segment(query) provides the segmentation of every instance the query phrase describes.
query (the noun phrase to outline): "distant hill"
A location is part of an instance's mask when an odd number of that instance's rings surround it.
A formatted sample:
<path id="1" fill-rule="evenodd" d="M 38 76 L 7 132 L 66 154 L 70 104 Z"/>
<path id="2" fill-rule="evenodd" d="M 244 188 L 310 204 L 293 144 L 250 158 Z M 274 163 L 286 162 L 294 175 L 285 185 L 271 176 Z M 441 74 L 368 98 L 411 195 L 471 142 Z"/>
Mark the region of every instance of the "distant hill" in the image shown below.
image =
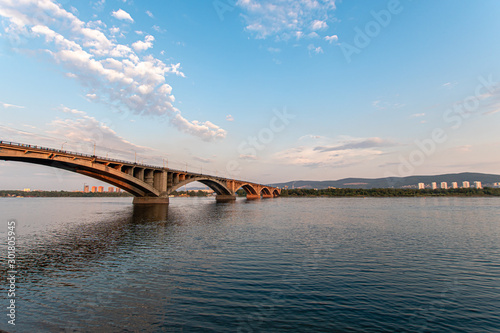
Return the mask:
<path id="1" fill-rule="evenodd" d="M 322 189 L 330 187 L 343 188 L 359 188 L 363 189 L 378 188 L 417 188 L 417 183 L 423 183 L 429 186 L 431 182 L 436 182 L 439 188 L 440 182 L 447 182 L 450 188 L 452 182 L 457 182 L 460 188 L 463 181 L 469 181 L 472 187 L 474 181 L 481 181 L 483 186 L 491 186 L 495 183 L 500 182 L 500 175 L 477 173 L 473 173 L 465 172 L 465 173 L 424 176 L 394 177 L 369 179 L 371 178 L 346 178 L 338 180 L 322 181 L 312 181 L 300 180 L 283 183 L 270 184 L 277 187 L 300 188 L 313 188 Z"/>

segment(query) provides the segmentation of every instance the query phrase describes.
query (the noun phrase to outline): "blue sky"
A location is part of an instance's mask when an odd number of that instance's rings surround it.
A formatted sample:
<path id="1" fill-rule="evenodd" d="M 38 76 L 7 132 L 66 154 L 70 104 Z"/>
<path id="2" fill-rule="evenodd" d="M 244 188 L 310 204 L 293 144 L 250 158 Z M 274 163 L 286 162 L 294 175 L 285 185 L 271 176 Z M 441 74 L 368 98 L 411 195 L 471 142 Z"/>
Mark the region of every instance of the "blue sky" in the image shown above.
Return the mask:
<path id="1" fill-rule="evenodd" d="M 500 122 L 500 39 L 500 3 L 496 1 L 440 1 L 224 0 L 206 1 L 176 0 L 157 1 L 103 0 L 96 1 L 0 0 L 0 139 L 91 153 L 95 144 L 98 155 L 161 165 L 168 162 L 169 167 L 197 171 L 265 183 L 304 179 L 323 180 L 350 177 L 377 177 L 473 171 L 499 174 Z M 69 173 L 48 168 L 11 162 L 0 162 L 0 188 L 80 189 L 84 181 L 93 184 L 98 182 Z"/>

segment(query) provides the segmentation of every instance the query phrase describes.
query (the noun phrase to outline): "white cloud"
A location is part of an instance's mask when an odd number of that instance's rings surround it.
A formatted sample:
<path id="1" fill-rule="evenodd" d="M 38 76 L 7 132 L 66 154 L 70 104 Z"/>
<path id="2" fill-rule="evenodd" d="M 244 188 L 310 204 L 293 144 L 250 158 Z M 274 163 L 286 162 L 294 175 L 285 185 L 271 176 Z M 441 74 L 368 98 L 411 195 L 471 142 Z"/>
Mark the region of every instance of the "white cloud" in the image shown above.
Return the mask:
<path id="1" fill-rule="evenodd" d="M 319 146 L 314 147 L 314 151 L 318 151 L 322 153 L 326 152 L 337 151 L 349 150 L 356 149 L 367 149 L 376 147 L 380 147 L 393 146 L 394 144 L 393 142 L 379 138 L 380 137 L 372 137 L 374 138 L 351 139 L 341 141 L 334 144 L 333 145 Z"/>
<path id="2" fill-rule="evenodd" d="M 247 160 L 256 160 L 258 159 L 256 155 L 246 154 L 241 154 L 237 157 L 240 159 Z"/>
<path id="3" fill-rule="evenodd" d="M 0 129 L 9 134 L 9 137 L 18 138 L 23 142 L 36 142 L 42 146 L 55 147 L 59 147 L 63 141 L 65 149 L 82 153 L 93 153 L 94 143 L 96 147 L 97 154 L 112 154 L 115 158 L 119 157 L 129 160 L 133 156 L 136 151 L 144 156 L 148 153 L 152 159 L 156 154 L 153 149 L 133 144 L 120 136 L 107 124 L 89 115 L 84 111 L 74 109 L 61 105 L 59 110 L 66 114 L 70 114 L 73 117 L 64 119 L 58 118 L 51 121 L 47 124 L 50 130 L 34 133 L 1 126 Z M 29 125 L 22 125 L 33 129 L 37 129 L 36 127 Z"/>
<path id="4" fill-rule="evenodd" d="M 152 36 L 150 35 L 146 35 L 144 41 L 138 41 L 132 44 L 132 47 L 137 51 L 144 51 L 148 49 L 153 47 L 153 41 L 156 39 Z"/>
<path id="5" fill-rule="evenodd" d="M 308 50 L 316 54 L 318 54 L 323 53 L 323 49 L 321 47 L 317 47 L 312 44 L 309 44 L 308 46 Z"/>
<path id="6" fill-rule="evenodd" d="M 172 119 L 171 117 L 171 122 L 178 127 L 183 128 L 185 132 L 198 136 L 206 140 L 218 139 L 222 139 L 226 137 L 227 133 L 225 130 L 210 122 L 211 121 L 200 122 L 195 120 L 195 121 L 190 122 L 184 118 L 178 113 Z"/>
<path id="7" fill-rule="evenodd" d="M 116 27 L 113 27 L 109 29 L 111 35 L 114 36 L 119 35 L 120 33 L 120 28 Z"/>
<path id="8" fill-rule="evenodd" d="M 384 154 L 384 148 L 395 146 L 393 142 L 376 137 L 372 138 L 361 138 L 341 137 L 334 140 L 319 136 L 309 135 L 301 137 L 298 141 L 300 145 L 278 152 L 273 156 L 278 163 L 309 167 L 344 167 L 368 162 L 379 156 Z"/>
<path id="9" fill-rule="evenodd" d="M 448 83 L 444 83 L 442 86 L 442 87 L 450 89 L 454 87 L 459 83 L 457 82 L 446 82 Z"/>
<path id="10" fill-rule="evenodd" d="M 107 0 L 100 0 L 96 1 L 93 5 L 93 8 L 97 11 L 102 11 L 104 9 L 105 1 Z"/>
<path id="11" fill-rule="evenodd" d="M 185 75 L 184 73 L 179 71 L 180 65 L 180 63 L 176 63 L 178 64 L 173 64 L 169 67 L 168 71 L 182 77 L 185 77 Z"/>
<path id="12" fill-rule="evenodd" d="M 135 51 L 139 50 L 143 52 L 152 47 L 153 36 L 146 36 L 145 40 L 131 47 L 127 45 L 117 43 L 113 37 L 121 31 L 117 28 L 110 28 L 111 36 L 106 36 L 106 30 L 101 31 L 97 28 L 91 28 L 85 23 L 50 0 L 26 0 L 17 2 L 9 2 L 0 8 L 0 15 L 10 21 L 10 25 L 5 23 L 3 38 L 16 37 L 30 38 L 44 42 L 44 51 L 74 77 L 79 80 L 86 89 L 87 98 L 121 110 L 129 110 L 138 115 L 166 116 L 171 118 L 171 122 L 181 131 L 195 135 L 207 140 L 225 137 L 227 132 L 208 121 L 202 122 L 190 121 L 181 116 L 180 111 L 172 105 L 176 98 L 172 94 L 172 87 L 166 83 L 168 75 L 186 76 L 181 70 L 181 63 L 167 64 L 149 54 L 140 57 Z M 26 47 L 32 45 L 37 50 L 41 49 L 39 43 L 27 43 Z"/>
<path id="13" fill-rule="evenodd" d="M 325 21 L 318 20 L 314 20 L 311 24 L 311 29 L 315 31 L 318 30 L 323 30 L 329 27 Z"/>
<path id="14" fill-rule="evenodd" d="M 147 10 L 146 13 L 150 18 L 154 18 L 154 16 L 151 11 Z"/>
<path id="15" fill-rule="evenodd" d="M 234 117 L 233 116 L 229 114 L 229 115 L 226 116 L 226 120 L 229 121 L 234 121 Z"/>
<path id="16" fill-rule="evenodd" d="M 114 11 L 110 14 L 117 19 L 122 20 L 126 20 L 132 22 L 134 22 L 133 18 L 130 15 L 130 14 L 125 11 L 121 9 L 117 10 L 119 11 Z"/>
<path id="17" fill-rule="evenodd" d="M 47 146 L 54 145 L 54 143 L 60 144 L 60 139 L 51 138 L 43 135 L 38 134 L 23 130 L 19 130 L 11 127 L 0 125 L 0 135 L 3 139 L 8 138 L 9 141 L 17 142 L 22 143 L 35 143 L 35 141 L 37 145 L 45 145 Z"/>
<path id="18" fill-rule="evenodd" d="M 426 113 L 415 113 L 417 114 L 413 114 L 410 116 L 414 118 L 417 117 L 422 117 L 426 115 Z"/>
<path id="19" fill-rule="evenodd" d="M 406 105 L 401 103 L 395 102 L 389 102 L 380 100 L 376 100 L 371 103 L 373 107 L 374 107 L 379 110 L 393 109 L 397 109 L 401 108 L 405 106 Z"/>
<path id="20" fill-rule="evenodd" d="M 498 109 L 495 109 L 482 113 L 482 115 L 489 115 L 494 114 L 500 112 L 500 108 L 496 108 Z"/>
<path id="21" fill-rule="evenodd" d="M 106 28 L 107 27 L 105 23 L 100 20 L 95 20 L 97 21 L 91 21 L 87 22 L 86 26 L 89 28 L 93 29 L 102 30 Z M 77 15 L 76 13 L 75 15 Z"/>
<path id="22" fill-rule="evenodd" d="M 194 156 L 193 159 L 200 162 L 205 163 L 212 163 L 213 161 L 212 159 L 208 158 L 204 158 L 196 156 Z"/>
<path id="23" fill-rule="evenodd" d="M 331 43 L 336 42 L 338 41 L 338 37 L 337 35 L 333 35 L 331 36 L 325 36 L 324 38 L 327 42 Z"/>
<path id="24" fill-rule="evenodd" d="M 298 141 L 310 139 L 316 139 L 314 140 L 321 139 L 327 139 L 327 138 L 322 136 L 310 134 L 306 135 L 299 137 Z"/>
<path id="25" fill-rule="evenodd" d="M 76 118 L 58 119 L 53 120 L 48 124 L 51 130 L 46 132 L 49 135 L 63 139 L 67 142 L 64 149 L 85 153 L 93 153 L 94 144 L 96 145 L 96 155 L 112 154 L 114 158 L 119 158 L 130 159 L 134 153 L 143 154 L 152 154 L 153 150 L 149 148 L 133 144 L 120 136 L 105 123 L 99 121 L 95 118 L 87 115 L 85 112 L 63 107 L 63 110 L 69 110 L 74 115 L 81 116 Z"/>
<path id="26" fill-rule="evenodd" d="M 61 111 L 65 113 L 69 113 L 75 115 L 86 115 L 86 112 L 77 110 L 78 109 L 72 109 L 68 107 L 64 106 L 61 106 Z"/>
<path id="27" fill-rule="evenodd" d="M 314 32 L 309 32 L 311 33 L 307 34 L 307 37 L 311 39 L 318 38 L 320 37 L 319 34 L 313 31 Z"/>
<path id="28" fill-rule="evenodd" d="M 25 108 L 24 106 L 20 106 L 12 104 L 6 103 L 4 103 L 0 102 L 0 104 L 2 107 L 6 109 L 11 108 Z"/>
<path id="29" fill-rule="evenodd" d="M 327 22 L 332 16 L 332 12 L 336 9 L 335 0 L 289 0 L 285 1 L 281 0 L 240 0 L 236 3 L 243 11 L 242 15 L 246 23 L 245 29 L 259 38 L 275 37 L 280 40 L 286 40 L 292 37 L 301 38 L 304 32 L 308 33 L 312 31 L 321 30 L 327 27 Z"/>
<path id="30" fill-rule="evenodd" d="M 157 25 L 155 25 L 151 28 L 159 33 L 165 33 L 166 31 L 166 30 L 161 28 Z"/>
<path id="31" fill-rule="evenodd" d="M 458 152 L 464 153 L 467 152 L 471 152 L 473 147 L 472 145 L 468 144 L 469 145 L 464 145 L 455 147 L 452 149 Z"/>

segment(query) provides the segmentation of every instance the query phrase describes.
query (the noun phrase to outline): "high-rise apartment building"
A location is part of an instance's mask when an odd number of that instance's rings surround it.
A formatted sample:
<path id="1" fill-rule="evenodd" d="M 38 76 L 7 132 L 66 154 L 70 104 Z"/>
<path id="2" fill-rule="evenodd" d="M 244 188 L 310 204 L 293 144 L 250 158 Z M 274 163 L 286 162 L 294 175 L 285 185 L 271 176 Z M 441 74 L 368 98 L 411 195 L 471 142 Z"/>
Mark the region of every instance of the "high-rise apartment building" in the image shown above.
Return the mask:
<path id="1" fill-rule="evenodd" d="M 451 184 L 451 188 L 455 189 L 458 188 L 458 183 L 456 182 L 452 182 Z"/>
<path id="2" fill-rule="evenodd" d="M 104 187 L 103 186 L 99 186 L 98 188 L 98 192 L 102 193 L 103 191 L 104 193 Z"/>
<path id="3" fill-rule="evenodd" d="M 108 192 L 112 193 L 113 191 L 114 193 L 114 187 L 108 187 Z"/>
<path id="4" fill-rule="evenodd" d="M 436 182 L 432 182 L 431 184 L 431 188 L 434 190 L 437 189 L 437 183 Z"/>
<path id="5" fill-rule="evenodd" d="M 441 182 L 440 187 L 442 189 L 448 189 L 448 187 L 447 182 Z"/>
<path id="6" fill-rule="evenodd" d="M 425 189 L 425 184 L 423 183 L 418 183 L 418 189 Z"/>
<path id="7" fill-rule="evenodd" d="M 477 189 L 482 189 L 482 183 L 479 181 L 475 181 L 474 183 L 474 187 Z"/>
<path id="8" fill-rule="evenodd" d="M 467 181 L 463 181 L 462 188 L 470 188 L 470 183 Z"/>
<path id="9" fill-rule="evenodd" d="M 91 188 L 91 192 L 93 193 L 97 192 L 97 187 L 96 186 L 92 186 Z"/>

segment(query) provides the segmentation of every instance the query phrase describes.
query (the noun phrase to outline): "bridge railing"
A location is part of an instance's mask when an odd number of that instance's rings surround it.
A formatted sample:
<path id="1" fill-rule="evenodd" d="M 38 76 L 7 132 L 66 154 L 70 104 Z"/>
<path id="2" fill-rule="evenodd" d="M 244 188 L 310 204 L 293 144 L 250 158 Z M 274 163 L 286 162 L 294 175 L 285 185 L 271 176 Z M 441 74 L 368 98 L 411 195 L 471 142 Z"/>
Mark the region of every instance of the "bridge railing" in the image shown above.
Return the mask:
<path id="1" fill-rule="evenodd" d="M 139 166 L 148 168 L 161 169 L 181 173 L 189 173 L 193 175 L 202 176 L 209 176 L 214 178 L 225 179 L 230 179 L 241 182 L 257 184 L 252 182 L 230 178 L 214 176 L 193 172 L 189 172 L 186 170 L 181 170 L 155 166 L 154 165 L 150 165 L 122 160 L 110 158 L 106 158 L 94 155 L 87 154 L 69 151 L 51 148 L 34 145 L 20 143 L 8 141 L 0 140 L 0 144 L 4 144 L 13 146 L 29 148 L 41 150 L 51 152 L 61 153 L 97 159 L 129 165 Z M 275 188 L 273 186 L 262 184 L 264 186 Z"/>
<path id="2" fill-rule="evenodd" d="M 85 157 L 94 158 L 113 162 L 117 162 L 123 164 L 130 164 L 142 166 L 152 168 L 158 169 L 162 169 L 161 167 L 139 163 L 132 163 L 128 161 L 110 158 L 106 158 L 94 155 L 87 154 L 70 151 L 44 147 L 33 145 L 7 141 L 0 140 L 0 144 L 5 144 L 13 146 L 21 147 L 30 148 L 46 151 L 61 153 L 80 156 Z"/>

